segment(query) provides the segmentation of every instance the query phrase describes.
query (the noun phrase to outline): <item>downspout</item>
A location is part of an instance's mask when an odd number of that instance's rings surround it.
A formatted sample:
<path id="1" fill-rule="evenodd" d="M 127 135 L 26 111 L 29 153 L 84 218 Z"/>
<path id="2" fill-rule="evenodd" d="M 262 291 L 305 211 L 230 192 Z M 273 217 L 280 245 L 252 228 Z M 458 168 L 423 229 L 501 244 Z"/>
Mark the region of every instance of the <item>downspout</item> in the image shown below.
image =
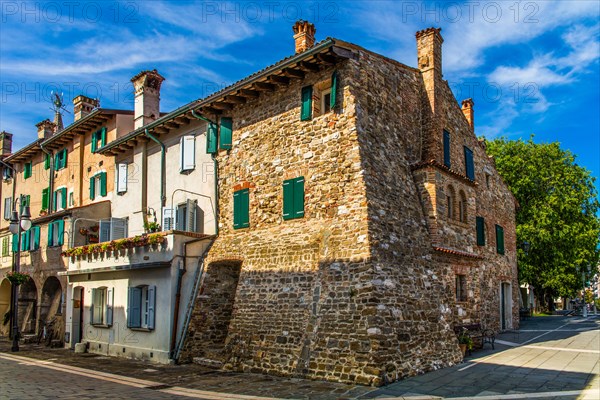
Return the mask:
<path id="1" fill-rule="evenodd" d="M 165 188 L 166 168 L 166 147 L 164 143 L 154 136 L 150 134 L 147 128 L 145 130 L 145 135 L 156 143 L 160 145 L 161 149 L 161 182 L 160 186 L 161 210 L 160 214 L 161 216 L 160 220 L 162 225 L 163 217 L 163 209 L 166 204 Z"/>
<path id="2" fill-rule="evenodd" d="M 47 211 L 49 215 L 53 209 L 53 202 L 54 198 L 53 193 L 54 193 L 53 189 L 54 181 L 54 158 L 52 153 L 44 148 L 43 143 L 39 143 L 40 147 L 45 154 L 49 156 L 49 170 L 50 174 L 49 178 L 48 201 L 48 209 Z"/>

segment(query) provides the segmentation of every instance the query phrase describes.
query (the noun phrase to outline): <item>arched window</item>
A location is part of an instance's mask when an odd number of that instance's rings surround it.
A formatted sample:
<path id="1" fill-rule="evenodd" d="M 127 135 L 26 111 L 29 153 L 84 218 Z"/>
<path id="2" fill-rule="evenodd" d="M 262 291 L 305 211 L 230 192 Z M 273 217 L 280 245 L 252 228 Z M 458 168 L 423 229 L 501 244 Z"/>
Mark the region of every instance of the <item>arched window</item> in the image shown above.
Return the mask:
<path id="1" fill-rule="evenodd" d="M 455 215 L 456 197 L 454 188 L 450 185 L 447 187 L 446 194 L 447 216 L 448 220 L 456 218 L 455 217 Z"/>
<path id="2" fill-rule="evenodd" d="M 458 218 L 460 222 L 467 222 L 467 199 L 464 191 L 462 189 L 459 193 L 458 213 Z"/>

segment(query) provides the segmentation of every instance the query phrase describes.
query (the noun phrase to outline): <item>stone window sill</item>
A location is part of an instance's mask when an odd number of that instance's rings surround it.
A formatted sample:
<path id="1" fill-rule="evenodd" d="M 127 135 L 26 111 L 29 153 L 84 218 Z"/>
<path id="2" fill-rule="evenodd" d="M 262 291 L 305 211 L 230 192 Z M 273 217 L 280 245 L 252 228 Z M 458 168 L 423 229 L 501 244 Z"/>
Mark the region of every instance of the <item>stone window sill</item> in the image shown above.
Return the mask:
<path id="1" fill-rule="evenodd" d="M 130 327 L 127 329 L 129 329 L 133 331 L 146 332 L 152 332 L 155 330 L 153 329 L 146 328 L 140 327 Z"/>
<path id="2" fill-rule="evenodd" d="M 111 328 L 112 325 L 101 324 L 97 323 L 92 323 L 91 325 L 97 328 L 102 328 L 106 329 Z"/>

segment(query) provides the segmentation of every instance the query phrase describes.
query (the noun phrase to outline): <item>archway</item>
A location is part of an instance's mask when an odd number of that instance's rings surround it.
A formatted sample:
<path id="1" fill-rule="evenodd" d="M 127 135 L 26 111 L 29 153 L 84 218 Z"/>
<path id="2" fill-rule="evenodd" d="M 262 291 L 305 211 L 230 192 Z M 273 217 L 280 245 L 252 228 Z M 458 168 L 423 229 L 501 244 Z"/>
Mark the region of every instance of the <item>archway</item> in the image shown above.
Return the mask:
<path id="1" fill-rule="evenodd" d="M 43 286 L 40 307 L 40 325 L 45 323 L 56 315 L 62 313 L 62 288 L 59 280 L 55 276 L 51 276 L 46 279 Z"/>
<path id="2" fill-rule="evenodd" d="M 33 279 L 28 279 L 27 281 L 19 286 L 19 298 L 18 315 L 20 331 L 23 334 L 32 334 L 36 333 L 37 298 L 37 288 Z"/>
<path id="3" fill-rule="evenodd" d="M 8 335 L 10 328 L 10 311 L 11 289 L 11 285 L 8 279 L 4 279 L 0 284 L 0 335 Z"/>

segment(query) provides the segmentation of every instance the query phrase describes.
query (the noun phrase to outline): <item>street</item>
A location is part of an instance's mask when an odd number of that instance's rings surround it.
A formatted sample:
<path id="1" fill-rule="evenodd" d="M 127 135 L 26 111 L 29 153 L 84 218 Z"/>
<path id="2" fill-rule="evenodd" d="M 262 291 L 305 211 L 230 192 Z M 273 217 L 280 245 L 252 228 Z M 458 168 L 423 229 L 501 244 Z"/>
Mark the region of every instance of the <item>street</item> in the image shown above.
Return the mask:
<path id="1" fill-rule="evenodd" d="M 176 399 L 191 398 L 214 399 L 307 398 L 319 399 L 358 398 L 439 398 L 526 399 L 530 398 L 553 399 L 600 399 L 600 347 L 600 319 L 572 317 L 535 317 L 523 322 L 521 330 L 499 334 L 494 351 L 487 344 L 484 350 L 476 351 L 462 364 L 414 377 L 381 388 L 373 388 L 297 379 L 270 377 L 264 375 L 201 371 L 191 366 L 156 366 L 152 364 L 143 364 L 117 359 L 74 356 L 67 350 L 29 351 L 25 350 L 16 355 L 6 352 L 0 353 L 0 399 L 105 399 Z"/>

